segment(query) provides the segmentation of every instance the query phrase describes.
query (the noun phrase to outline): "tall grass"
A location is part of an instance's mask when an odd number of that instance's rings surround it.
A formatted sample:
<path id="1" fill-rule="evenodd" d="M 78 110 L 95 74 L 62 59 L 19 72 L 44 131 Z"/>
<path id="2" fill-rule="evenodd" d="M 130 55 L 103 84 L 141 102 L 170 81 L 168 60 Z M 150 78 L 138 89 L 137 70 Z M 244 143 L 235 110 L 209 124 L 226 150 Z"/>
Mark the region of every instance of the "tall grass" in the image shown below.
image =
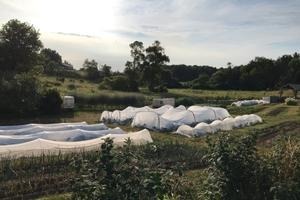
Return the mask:
<path id="1" fill-rule="evenodd" d="M 104 94 L 92 95 L 81 95 L 75 94 L 74 97 L 75 95 L 76 104 L 81 105 L 115 105 L 134 106 L 143 106 L 146 104 L 146 100 L 144 96 L 142 95 L 133 94 L 129 93 L 128 94 L 124 93 L 116 94 L 102 93 Z"/>

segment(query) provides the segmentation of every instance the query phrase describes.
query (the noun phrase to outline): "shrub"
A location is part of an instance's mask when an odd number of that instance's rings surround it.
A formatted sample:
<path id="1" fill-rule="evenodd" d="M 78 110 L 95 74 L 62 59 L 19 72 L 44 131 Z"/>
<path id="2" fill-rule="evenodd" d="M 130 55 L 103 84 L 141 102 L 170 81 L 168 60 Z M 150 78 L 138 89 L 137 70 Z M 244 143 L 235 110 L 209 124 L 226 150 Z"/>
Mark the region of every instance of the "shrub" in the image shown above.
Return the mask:
<path id="1" fill-rule="evenodd" d="M 56 77 L 56 80 L 62 82 L 66 81 L 65 80 L 65 78 L 63 77 Z"/>
<path id="2" fill-rule="evenodd" d="M 285 101 L 286 105 L 290 105 L 294 106 L 297 105 L 297 100 L 293 98 L 286 98 Z"/>
<path id="3" fill-rule="evenodd" d="M 131 89 L 132 85 L 127 77 L 122 75 L 118 75 L 118 76 L 109 77 L 104 78 L 104 79 L 100 85 L 99 86 L 100 89 L 116 90 L 121 91 L 136 91 L 137 89 L 136 87 L 132 88 Z"/>
<path id="4" fill-rule="evenodd" d="M 41 95 L 41 89 L 39 81 L 31 74 L 28 73 L 16 74 L 12 79 L 8 80 L 4 80 L 0 81 L 0 92 L 3 96 L 0 99 L 0 109 L 1 113 L 4 113 L 10 115 L 17 115 L 24 116 L 33 115 L 38 109 L 38 105 Z"/>
<path id="5" fill-rule="evenodd" d="M 69 90 L 74 90 L 76 88 L 75 84 L 68 84 L 68 86 L 67 86 Z"/>
<path id="6" fill-rule="evenodd" d="M 73 165 L 81 175 L 75 179 L 75 183 L 73 189 L 73 199 L 101 199 L 108 200 L 113 199 L 117 200 L 130 199 L 162 199 L 170 194 L 167 192 L 171 191 L 171 173 L 172 172 L 156 168 L 149 167 L 146 162 L 142 157 L 135 153 L 134 148 L 132 148 L 130 139 L 127 140 L 125 146 L 120 150 L 113 151 L 113 141 L 109 137 L 101 147 L 101 152 L 99 160 L 89 163 L 85 160 L 74 160 Z"/>
<path id="7" fill-rule="evenodd" d="M 47 90 L 43 95 L 40 102 L 40 111 L 45 114 L 57 114 L 61 112 L 61 108 L 62 100 L 58 91 L 53 89 L 49 89 L 51 90 Z"/>
<path id="8" fill-rule="evenodd" d="M 165 93 L 169 91 L 168 90 L 167 87 L 163 85 L 159 85 L 159 86 L 154 87 L 152 91 L 153 92 Z"/>
<path id="9" fill-rule="evenodd" d="M 62 84 L 58 82 L 54 83 L 54 86 L 61 86 Z"/>
<path id="10" fill-rule="evenodd" d="M 210 152 L 208 156 L 209 166 L 207 170 L 209 174 L 204 186 L 201 199 L 214 199 L 235 200 L 242 199 L 246 200 L 275 199 L 300 199 L 300 150 L 299 141 L 295 141 L 290 139 L 285 140 L 277 145 L 267 155 L 259 154 L 256 148 L 256 137 L 252 135 L 240 139 L 230 135 L 224 134 L 219 137 L 215 142 L 209 142 L 209 146 Z"/>
<path id="11" fill-rule="evenodd" d="M 195 104 L 194 100 L 192 98 L 188 97 L 181 97 L 177 99 L 176 100 L 175 104 L 178 106 L 179 105 L 190 106 Z"/>

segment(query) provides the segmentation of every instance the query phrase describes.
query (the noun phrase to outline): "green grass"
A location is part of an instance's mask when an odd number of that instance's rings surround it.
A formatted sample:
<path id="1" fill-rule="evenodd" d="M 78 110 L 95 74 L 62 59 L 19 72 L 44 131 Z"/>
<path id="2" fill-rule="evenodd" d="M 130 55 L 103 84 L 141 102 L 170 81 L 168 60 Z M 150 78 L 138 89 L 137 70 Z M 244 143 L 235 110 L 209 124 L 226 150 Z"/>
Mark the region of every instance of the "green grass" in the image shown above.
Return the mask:
<path id="1" fill-rule="evenodd" d="M 66 194 L 53 195 L 40 198 L 36 199 L 39 200 L 70 200 L 71 198 L 71 194 L 68 193 Z"/>
<path id="2" fill-rule="evenodd" d="M 182 97 L 189 97 L 195 100 L 196 103 L 200 103 L 223 104 L 227 105 L 236 100 L 247 99 L 260 99 L 264 96 L 269 96 L 273 95 L 278 96 L 279 92 L 277 91 L 244 91 L 230 90 L 226 91 L 222 90 L 206 90 L 184 89 L 169 89 L 167 93 L 154 93 L 145 88 L 140 88 L 140 92 L 126 92 L 105 90 L 101 90 L 98 88 L 99 84 L 95 83 L 86 80 L 67 78 L 66 77 L 64 82 L 59 81 L 54 77 L 45 76 L 41 76 L 40 79 L 48 88 L 55 88 L 63 95 L 73 95 L 88 98 L 102 97 L 106 97 L 112 99 L 135 97 L 141 98 L 142 97 L 145 99 L 144 104 L 151 104 L 151 99 L 159 97 L 173 97 L 177 98 Z M 291 91 L 286 91 L 283 96 L 292 96 Z"/>
<path id="3" fill-rule="evenodd" d="M 278 91 L 242 91 L 230 90 L 226 91 L 222 90 L 205 90 L 185 89 L 169 89 L 169 93 L 178 96 L 186 96 L 203 99 L 212 100 L 230 100 L 251 99 L 258 99 L 262 98 L 264 96 L 278 95 Z"/>

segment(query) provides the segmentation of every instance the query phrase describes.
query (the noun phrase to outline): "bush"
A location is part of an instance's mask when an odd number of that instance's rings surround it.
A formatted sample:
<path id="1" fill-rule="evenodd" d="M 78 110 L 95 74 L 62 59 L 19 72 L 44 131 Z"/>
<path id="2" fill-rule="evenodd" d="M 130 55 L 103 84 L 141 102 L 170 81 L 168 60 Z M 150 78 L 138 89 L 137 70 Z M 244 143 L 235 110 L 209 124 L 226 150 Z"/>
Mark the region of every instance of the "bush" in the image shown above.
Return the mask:
<path id="1" fill-rule="evenodd" d="M 76 88 L 75 84 L 68 84 L 67 86 L 69 90 L 74 90 Z"/>
<path id="2" fill-rule="evenodd" d="M 153 92 L 165 93 L 169 91 L 168 90 L 167 87 L 163 85 L 159 85 L 159 86 L 154 87 L 152 91 Z"/>
<path id="3" fill-rule="evenodd" d="M 58 114 L 61 112 L 61 108 L 62 100 L 58 91 L 53 89 L 49 89 L 51 90 L 47 90 L 43 95 L 40 102 L 40 111 L 45 114 Z"/>
<path id="4" fill-rule="evenodd" d="M 99 84 L 99 89 L 115 90 L 122 91 L 137 91 L 137 85 L 133 85 L 126 76 L 120 75 L 116 75 L 118 76 L 108 77 L 104 78 L 104 79 L 100 85 Z"/>
<path id="5" fill-rule="evenodd" d="M 286 105 L 289 105 L 294 106 L 298 104 L 296 99 L 292 98 L 286 98 L 285 101 Z"/>
<path id="6" fill-rule="evenodd" d="M 63 77 L 56 77 L 56 80 L 62 82 L 66 81 L 65 80 L 65 78 Z"/>
<path id="7" fill-rule="evenodd" d="M 272 148 L 270 153 L 265 155 L 259 154 L 256 148 L 256 137 L 253 135 L 240 139 L 230 135 L 224 134 L 219 137 L 215 142 L 209 142 L 209 146 L 210 152 L 207 160 L 209 161 L 208 176 L 203 191 L 203 195 L 201 199 L 213 199 L 236 200 L 242 199 L 246 200 L 275 199 L 300 199 L 300 148 L 299 141 L 286 140 Z"/>
<path id="8" fill-rule="evenodd" d="M 186 106 L 190 106 L 195 104 L 195 103 L 193 99 L 189 97 L 181 97 L 175 100 L 177 101 L 175 102 L 176 106 L 182 105 Z"/>
<path id="9" fill-rule="evenodd" d="M 109 200 L 113 199 L 117 200 L 136 199 L 164 199 L 165 197 L 170 195 L 172 184 L 171 186 L 172 181 L 170 177 L 172 172 L 148 166 L 146 161 L 133 150 L 135 149 L 131 146 L 131 142 L 128 138 L 124 147 L 120 150 L 113 151 L 113 141 L 109 137 L 101 147 L 101 152 L 99 160 L 89 163 L 85 160 L 74 160 L 73 165 L 80 175 L 80 176 L 75 179 L 75 183 L 73 187 L 73 199 L 100 199 Z"/>
<path id="10" fill-rule="evenodd" d="M 41 89 L 39 81 L 31 74 L 28 73 L 16 74 L 12 79 L 8 80 L 4 80 L 0 81 L 0 94 L 3 95 L 0 99 L 0 113 L 7 115 L 12 115 L 27 116 L 35 114 L 37 112 L 40 99 L 41 95 Z"/>

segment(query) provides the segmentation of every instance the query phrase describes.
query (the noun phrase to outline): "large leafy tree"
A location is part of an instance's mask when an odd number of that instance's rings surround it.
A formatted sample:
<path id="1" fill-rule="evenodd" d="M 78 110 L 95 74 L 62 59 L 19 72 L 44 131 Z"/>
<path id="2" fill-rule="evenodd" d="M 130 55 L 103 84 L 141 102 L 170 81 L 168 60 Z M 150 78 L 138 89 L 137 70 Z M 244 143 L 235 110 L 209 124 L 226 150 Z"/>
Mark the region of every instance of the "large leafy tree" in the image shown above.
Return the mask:
<path id="1" fill-rule="evenodd" d="M 154 43 L 145 50 L 146 52 L 144 63 L 142 67 L 143 78 L 146 83 L 147 83 L 149 90 L 153 91 L 155 87 L 156 86 L 160 85 L 161 81 L 160 81 L 162 70 L 162 66 L 166 63 L 170 61 L 168 56 L 165 53 L 164 49 L 159 41 L 155 41 Z"/>
<path id="2" fill-rule="evenodd" d="M 42 47 L 42 43 L 39 38 L 40 34 L 33 26 L 15 19 L 13 19 L 4 24 L 0 32 L 0 69 L 3 71 L 8 71 L 17 73 L 30 71 L 37 63 L 38 53 Z"/>
<path id="3" fill-rule="evenodd" d="M 110 77 L 112 74 L 111 66 L 109 66 L 105 64 L 101 67 L 102 74 L 103 72 L 104 77 Z"/>
<path id="4" fill-rule="evenodd" d="M 56 51 L 48 48 L 45 48 L 41 50 L 40 54 L 42 61 L 45 74 L 46 73 L 52 75 L 56 72 L 61 69 L 62 62 L 62 58 L 60 54 Z"/>
<path id="5" fill-rule="evenodd" d="M 98 68 L 98 64 L 95 60 L 91 60 L 91 61 L 87 59 L 86 59 L 83 64 L 83 71 L 84 69 L 87 73 L 87 78 L 90 80 L 95 81 L 99 79 L 100 77 L 100 73 Z"/>
<path id="6" fill-rule="evenodd" d="M 142 66 L 144 63 L 145 56 L 144 53 L 144 47 L 143 42 L 137 41 L 135 41 L 129 45 L 131 50 L 130 49 L 131 58 L 132 56 L 132 61 L 127 61 L 125 65 L 125 69 L 124 72 L 127 77 L 128 77 L 129 83 L 131 90 L 136 91 L 138 90 L 138 85 L 140 77 L 140 73 Z"/>
<path id="7" fill-rule="evenodd" d="M 45 48 L 41 50 L 41 54 L 45 61 L 45 62 L 49 62 L 51 61 L 55 62 L 59 64 L 62 64 L 62 58 L 60 54 L 56 51 L 49 48 Z"/>

